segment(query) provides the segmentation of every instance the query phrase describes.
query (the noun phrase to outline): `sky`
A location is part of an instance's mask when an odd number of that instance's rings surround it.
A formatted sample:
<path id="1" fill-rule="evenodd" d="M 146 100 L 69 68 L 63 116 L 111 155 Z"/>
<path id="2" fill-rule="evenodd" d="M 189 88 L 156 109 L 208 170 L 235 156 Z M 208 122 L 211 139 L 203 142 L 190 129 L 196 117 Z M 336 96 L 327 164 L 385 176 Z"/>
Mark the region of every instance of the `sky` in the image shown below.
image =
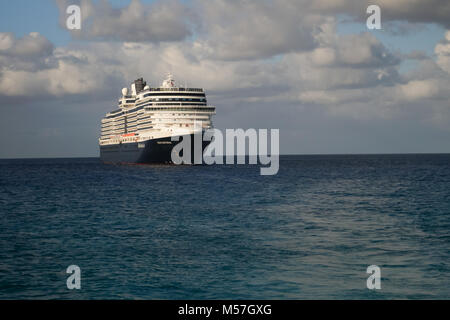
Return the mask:
<path id="1" fill-rule="evenodd" d="M 114 1 L 68 0 L 17 0 L 0 2 L 0 158 L 77 157 L 99 156 L 98 141 L 101 117 L 116 108 L 121 89 L 142 76 L 153 86 L 158 86 L 169 71 L 182 84 L 205 88 L 209 103 L 217 107 L 214 123 L 217 128 L 275 128 L 280 130 L 280 149 L 282 154 L 427 153 L 449 153 L 450 146 L 450 2 L 446 0 L 338 0 L 334 1 L 320 0 L 147 0 Z M 65 23 L 67 18 L 66 9 L 71 4 L 81 5 L 82 30 L 66 30 Z M 381 30 L 368 30 L 366 9 L 371 4 L 379 5 L 381 12 Z"/>

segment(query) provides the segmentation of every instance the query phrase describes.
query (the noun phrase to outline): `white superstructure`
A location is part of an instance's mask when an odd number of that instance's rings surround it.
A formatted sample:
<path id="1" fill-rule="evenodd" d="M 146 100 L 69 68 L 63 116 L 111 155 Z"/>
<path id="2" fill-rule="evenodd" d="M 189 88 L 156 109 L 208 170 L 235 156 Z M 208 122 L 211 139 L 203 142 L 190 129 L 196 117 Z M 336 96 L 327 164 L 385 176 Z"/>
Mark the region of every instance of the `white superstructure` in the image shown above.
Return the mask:
<path id="1" fill-rule="evenodd" d="M 100 146 L 128 143 L 133 143 L 153 139 L 190 134 L 199 129 L 198 124 L 201 120 L 202 130 L 212 128 L 211 116 L 215 114 L 215 107 L 207 105 L 207 100 L 204 90 L 199 88 L 186 88 L 176 86 L 173 76 L 169 74 L 160 87 L 152 88 L 146 85 L 145 81 L 141 78 L 133 82 L 130 90 L 126 88 L 122 89 L 122 95 L 119 101 L 117 110 L 107 113 L 101 122 L 101 136 L 99 140 Z"/>

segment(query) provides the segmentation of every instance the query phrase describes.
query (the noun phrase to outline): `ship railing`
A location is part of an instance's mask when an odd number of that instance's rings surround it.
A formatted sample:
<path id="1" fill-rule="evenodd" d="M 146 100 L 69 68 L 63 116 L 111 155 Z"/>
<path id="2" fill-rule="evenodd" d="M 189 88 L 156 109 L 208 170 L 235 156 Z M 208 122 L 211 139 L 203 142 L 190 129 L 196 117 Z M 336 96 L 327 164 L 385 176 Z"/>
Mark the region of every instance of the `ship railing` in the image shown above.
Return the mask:
<path id="1" fill-rule="evenodd" d="M 187 88 L 176 87 L 172 88 L 151 88 L 147 90 L 150 91 L 178 91 L 199 92 L 203 92 L 205 91 L 201 88 Z"/>

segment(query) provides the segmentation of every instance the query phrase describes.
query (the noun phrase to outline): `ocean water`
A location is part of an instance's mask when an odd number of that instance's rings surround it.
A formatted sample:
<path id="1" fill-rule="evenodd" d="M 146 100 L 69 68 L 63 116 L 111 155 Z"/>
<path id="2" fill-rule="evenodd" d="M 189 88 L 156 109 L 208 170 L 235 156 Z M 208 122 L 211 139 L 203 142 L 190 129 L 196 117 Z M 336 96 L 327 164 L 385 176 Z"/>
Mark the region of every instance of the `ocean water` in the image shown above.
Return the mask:
<path id="1" fill-rule="evenodd" d="M 450 299 L 450 155 L 361 155 L 331 156 L 282 156 L 279 173 L 274 176 L 260 176 L 258 165 L 212 166 L 106 165 L 94 158 L 76 159 L 0 160 L 0 299 L 413 299 Z M 73 263 L 81 268 L 81 290 L 68 290 L 66 268 Z M 366 267 L 373 264 L 381 267 L 381 290 L 368 290 Z"/>

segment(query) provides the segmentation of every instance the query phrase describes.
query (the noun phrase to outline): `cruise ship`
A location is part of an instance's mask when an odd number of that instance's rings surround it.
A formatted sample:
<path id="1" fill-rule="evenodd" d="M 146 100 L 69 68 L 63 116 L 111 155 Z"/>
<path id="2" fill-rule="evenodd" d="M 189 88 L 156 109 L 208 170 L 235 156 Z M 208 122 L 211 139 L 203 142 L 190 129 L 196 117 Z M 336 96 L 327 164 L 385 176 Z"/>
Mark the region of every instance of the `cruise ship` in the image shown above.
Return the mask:
<path id="1" fill-rule="evenodd" d="M 123 88 L 121 96 L 118 101 L 118 109 L 110 112 L 101 120 L 101 135 L 99 139 L 100 155 L 101 160 L 106 163 L 172 163 L 171 156 L 172 148 L 185 137 L 190 136 L 192 143 L 194 134 L 198 134 L 213 127 L 211 117 L 215 114 L 215 107 L 208 105 L 205 92 L 202 88 L 190 88 L 177 86 L 170 72 L 160 87 L 151 87 L 141 78 L 136 80 L 131 84 L 131 88 Z M 203 142 L 203 150 L 210 142 Z M 172 137 L 178 137 L 178 141 L 173 141 Z"/>

